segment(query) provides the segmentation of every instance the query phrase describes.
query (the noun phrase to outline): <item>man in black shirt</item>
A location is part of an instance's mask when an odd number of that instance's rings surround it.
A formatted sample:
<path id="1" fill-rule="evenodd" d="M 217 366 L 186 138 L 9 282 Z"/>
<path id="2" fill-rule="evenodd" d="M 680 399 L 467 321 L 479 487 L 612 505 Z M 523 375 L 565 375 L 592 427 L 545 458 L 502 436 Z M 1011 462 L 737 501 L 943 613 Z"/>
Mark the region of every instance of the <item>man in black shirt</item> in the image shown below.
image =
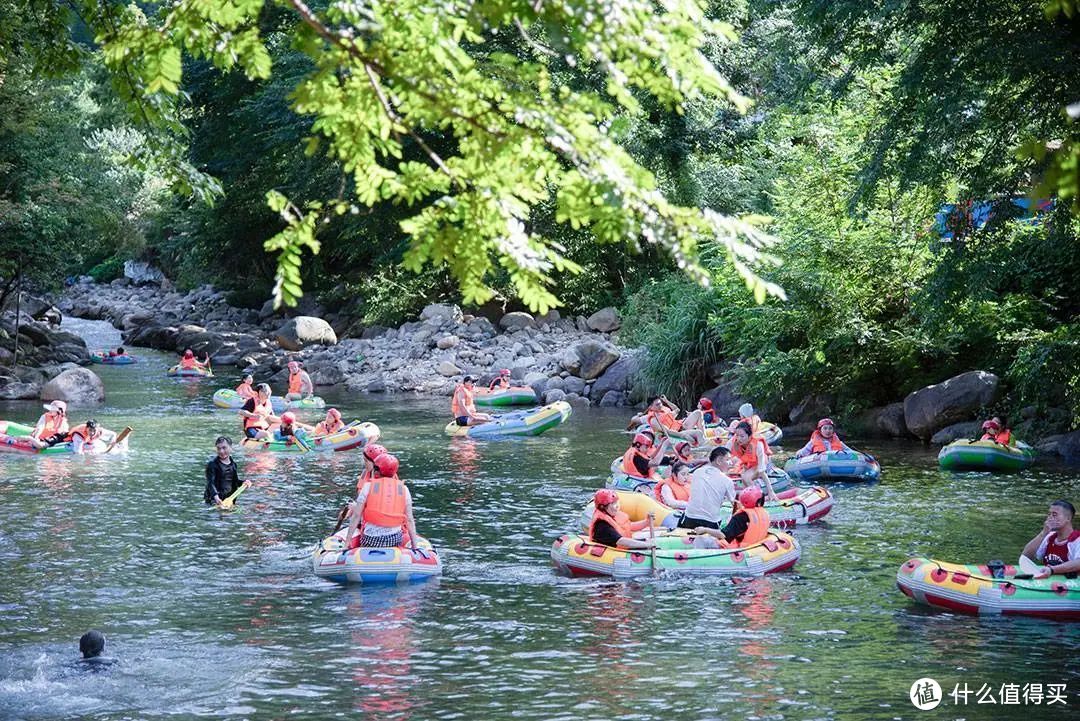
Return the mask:
<path id="1" fill-rule="evenodd" d="M 231 442 L 229 438 L 222 436 L 216 440 L 216 456 L 207 463 L 205 473 L 207 482 L 204 493 L 204 502 L 221 507 L 222 501 L 237 491 L 241 486 L 250 485 L 250 481 L 241 482 L 238 476 L 237 466 L 231 457 Z"/>

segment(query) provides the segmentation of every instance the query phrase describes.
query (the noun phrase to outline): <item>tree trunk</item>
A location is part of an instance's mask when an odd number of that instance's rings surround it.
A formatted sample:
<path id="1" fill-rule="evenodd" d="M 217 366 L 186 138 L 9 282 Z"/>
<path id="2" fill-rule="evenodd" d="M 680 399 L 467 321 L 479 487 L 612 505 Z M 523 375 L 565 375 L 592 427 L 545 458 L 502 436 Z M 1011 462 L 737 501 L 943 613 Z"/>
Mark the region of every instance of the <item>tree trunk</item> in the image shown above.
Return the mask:
<path id="1" fill-rule="evenodd" d="M 20 256 L 16 277 L 16 284 L 15 288 L 16 298 L 16 310 L 14 332 L 14 346 L 11 366 L 13 369 L 17 366 L 19 353 L 18 338 L 20 328 L 21 314 L 21 294 L 22 264 Z"/>

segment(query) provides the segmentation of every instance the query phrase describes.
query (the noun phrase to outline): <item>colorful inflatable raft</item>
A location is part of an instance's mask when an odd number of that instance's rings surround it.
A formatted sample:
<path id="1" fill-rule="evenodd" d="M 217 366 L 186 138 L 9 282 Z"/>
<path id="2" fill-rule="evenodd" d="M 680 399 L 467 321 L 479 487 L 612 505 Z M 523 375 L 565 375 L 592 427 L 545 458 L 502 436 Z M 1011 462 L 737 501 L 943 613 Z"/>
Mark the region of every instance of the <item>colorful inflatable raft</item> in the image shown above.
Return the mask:
<path id="1" fill-rule="evenodd" d="M 298 442 L 292 439 L 284 440 L 262 440 L 247 438 L 242 439 L 241 446 L 246 451 L 259 451 L 289 453 L 297 453 L 353 450 L 378 440 L 381 433 L 379 427 L 373 423 L 354 420 L 336 433 L 320 436 L 304 437 Z"/>
<path id="2" fill-rule="evenodd" d="M 683 529 L 663 531 L 656 534 L 657 548 L 655 552 L 656 572 L 695 576 L 759 576 L 792 568 L 800 557 L 800 546 L 793 537 L 780 531 L 772 531 L 762 542 L 750 546 L 724 549 L 693 547 L 695 536 Z M 652 575 L 653 571 L 652 555 L 649 550 L 619 549 L 590 542 L 585 534 L 567 534 L 556 540 L 551 548 L 551 557 L 557 571 L 573 576 L 610 576 L 619 580 Z"/>
<path id="3" fill-rule="evenodd" d="M 308 398 L 286 401 L 282 396 L 271 396 L 272 409 L 276 413 L 280 413 L 286 410 L 304 410 L 325 408 L 325 401 L 321 397 L 315 396 Z M 243 407 L 245 399 L 232 389 L 223 388 L 216 391 L 212 398 L 214 405 L 224 409 L 239 409 Z"/>
<path id="4" fill-rule="evenodd" d="M 15 422 L 0 420 L 0 435 L 6 435 L 14 437 L 23 437 L 28 436 L 33 432 L 34 426 L 26 425 Z"/>
<path id="5" fill-rule="evenodd" d="M 0 453 L 12 453 L 26 455 L 53 456 L 73 455 L 74 449 L 72 442 L 59 443 L 50 447 L 38 449 L 31 444 L 28 435 L 16 436 L 0 433 Z M 110 439 L 107 441 L 100 439 L 94 442 L 92 452 L 85 455 L 93 455 L 102 454 L 108 449 L 109 455 L 125 453 L 128 449 L 128 438 L 124 439 L 110 449 L 109 448 L 112 440 L 116 434 L 103 428 L 104 437 Z"/>
<path id="6" fill-rule="evenodd" d="M 830 492 L 822 487 L 803 489 L 790 489 L 780 501 L 767 501 L 764 506 L 770 517 L 770 526 L 784 528 L 806 524 L 819 520 L 829 513 L 835 502 Z M 641 488 L 637 492 L 617 491 L 621 510 L 634 518 L 644 518 L 651 511 L 657 524 L 669 529 L 676 528 L 682 512 L 658 502 L 650 489 Z M 591 500 L 584 508 L 580 517 L 580 529 L 587 530 L 593 516 L 594 506 Z M 721 512 L 721 525 L 728 521 L 733 511 L 731 503 L 725 503 Z"/>
<path id="7" fill-rule="evenodd" d="M 956 471 L 978 471 L 1017 472 L 1031 467 L 1035 460 L 1035 451 L 1028 445 L 1020 442 L 1015 446 L 1007 446 L 991 441 L 958 440 L 943 447 L 939 453 L 938 459 L 940 467 L 945 470 Z"/>
<path id="8" fill-rule="evenodd" d="M 1080 620 L 1080 579 L 1070 579 L 1057 575 L 1038 580 L 1019 575 L 1017 567 L 1005 565 L 1003 578 L 995 578 L 986 565 L 963 565 L 943 562 L 925 558 L 911 558 L 900 567 L 897 574 L 897 585 L 902 592 L 918 603 L 933 607 L 967 614 L 1031 616 L 1059 620 Z"/>
<path id="9" fill-rule="evenodd" d="M 196 367 L 197 368 L 181 368 L 178 364 L 171 367 L 167 370 L 166 375 L 170 377 L 200 378 L 209 377 L 213 377 L 212 369 Z"/>
<path id="10" fill-rule="evenodd" d="M 358 548 L 346 551 L 344 541 L 347 530 L 343 529 L 319 543 L 313 554 L 313 569 L 317 576 L 340 583 L 385 584 L 423 581 L 442 574 L 442 565 L 439 555 L 430 542 L 423 538 L 417 538 L 416 552 L 402 547 L 379 548 Z"/>
<path id="11" fill-rule="evenodd" d="M 90 360 L 94 363 L 109 365 L 127 365 L 136 363 L 139 358 L 127 354 L 120 356 L 110 355 L 110 351 L 95 351 L 90 353 Z"/>
<path id="12" fill-rule="evenodd" d="M 644 485 L 651 488 L 655 480 L 627 474 L 622 469 L 622 458 L 616 458 L 610 465 L 611 474 L 606 485 L 611 489 L 632 491 L 637 490 L 639 486 Z M 771 465 L 766 472 L 774 491 L 778 494 L 792 487 L 792 478 L 783 470 Z M 671 470 L 661 465 L 660 470 L 661 476 L 666 476 Z M 759 486 L 765 491 L 765 484 L 759 481 Z M 736 481 L 736 488 L 741 484 Z"/>
<path id="13" fill-rule="evenodd" d="M 802 481 L 821 481 L 825 480 L 848 481 L 866 481 L 877 480 L 880 476 L 880 464 L 873 458 L 861 452 L 835 451 L 813 454 L 798 458 L 790 458 L 784 466 L 785 472 L 793 478 Z"/>
<path id="14" fill-rule="evenodd" d="M 475 390 L 474 395 L 475 405 L 479 407 L 493 407 L 523 405 L 535 405 L 538 401 L 537 396 L 533 388 L 526 386 L 520 387 L 511 387 L 504 389 L 492 391 L 484 390 Z"/>
<path id="15" fill-rule="evenodd" d="M 444 430 L 447 435 L 480 439 L 517 436 L 536 436 L 559 425 L 569 418 L 572 412 L 571 406 L 562 400 L 548 405 L 527 410 L 516 411 L 499 415 L 494 421 L 474 426 L 459 426 L 455 421 L 451 421 Z"/>

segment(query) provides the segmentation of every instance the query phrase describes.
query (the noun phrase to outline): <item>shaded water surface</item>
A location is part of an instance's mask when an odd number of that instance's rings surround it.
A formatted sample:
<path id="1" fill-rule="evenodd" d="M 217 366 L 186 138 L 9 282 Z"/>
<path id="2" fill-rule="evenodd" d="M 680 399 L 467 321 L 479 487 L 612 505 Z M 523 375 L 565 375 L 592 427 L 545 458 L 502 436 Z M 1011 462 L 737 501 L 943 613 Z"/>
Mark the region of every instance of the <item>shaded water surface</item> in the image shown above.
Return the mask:
<path id="1" fill-rule="evenodd" d="M 625 448 L 625 411 L 578 410 L 566 425 L 535 440 L 480 443 L 444 438 L 445 401 L 329 397 L 347 416 L 375 421 L 399 458 L 416 503 L 418 526 L 444 553 L 445 575 L 440 581 L 411 587 L 347 588 L 314 578 L 307 552 L 329 530 L 358 473 L 357 455 L 239 457 L 243 475 L 255 482 L 236 513 L 225 515 L 202 506 L 202 469 L 220 432 L 238 436 L 236 415 L 211 407 L 212 389 L 236 383 L 231 370 L 212 381 L 179 381 L 163 377 L 172 357 L 146 350 L 137 367 L 96 367 L 107 386 L 109 407 L 94 414 L 110 428 L 136 427 L 126 458 L 0 458 L 0 718 L 142 718 L 187 716 L 418 719 L 580 719 L 727 718 L 816 719 L 1076 717 L 1080 624 L 961 617 L 917 608 L 895 589 L 895 570 L 911 554 L 972 561 L 1014 557 L 1040 528 L 1046 502 L 1062 495 L 1080 501 L 1080 476 L 1048 466 L 1017 477 L 940 473 L 933 453 L 915 445 L 869 445 L 886 470 L 876 485 L 832 487 L 839 502 L 824 524 L 796 530 L 804 551 L 796 571 L 744 582 L 660 578 L 642 583 L 568 580 L 552 573 L 549 543 L 571 525 L 591 491 L 603 483 L 609 461 Z M 942 686 L 1069 683 L 1068 707 L 955 706 L 950 699 L 934 712 L 916 712 L 907 698 L 912 681 L 933 676 Z M 78 635 L 92 626 L 104 630 L 119 664 L 93 674 L 74 662 Z M 116 345 L 118 335 L 106 324 L 71 321 L 92 345 Z M 0 417 L 32 422 L 39 405 L 0 404 Z"/>

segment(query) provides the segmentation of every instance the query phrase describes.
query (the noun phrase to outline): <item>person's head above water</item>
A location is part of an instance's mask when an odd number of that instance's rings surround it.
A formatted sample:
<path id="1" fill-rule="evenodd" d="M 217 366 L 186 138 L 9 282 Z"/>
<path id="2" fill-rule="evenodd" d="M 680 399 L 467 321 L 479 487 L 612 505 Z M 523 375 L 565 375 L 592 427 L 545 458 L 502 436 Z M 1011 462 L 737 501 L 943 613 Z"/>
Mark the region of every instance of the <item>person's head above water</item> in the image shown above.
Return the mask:
<path id="1" fill-rule="evenodd" d="M 79 647 L 84 659 L 96 658 L 100 656 L 104 653 L 106 640 L 104 634 L 97 630 L 91 630 L 82 635 L 79 641 Z"/>

